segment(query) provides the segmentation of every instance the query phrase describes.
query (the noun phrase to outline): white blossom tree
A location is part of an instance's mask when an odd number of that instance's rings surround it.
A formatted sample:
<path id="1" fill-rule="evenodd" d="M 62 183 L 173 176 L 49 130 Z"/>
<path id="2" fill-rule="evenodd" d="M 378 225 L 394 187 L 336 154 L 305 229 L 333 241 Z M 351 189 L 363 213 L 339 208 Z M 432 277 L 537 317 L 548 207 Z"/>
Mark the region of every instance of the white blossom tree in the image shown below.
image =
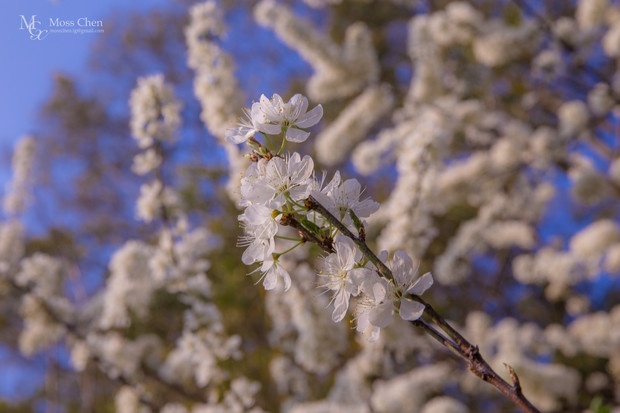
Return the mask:
<path id="1" fill-rule="evenodd" d="M 59 137 L 44 138 L 46 131 L 21 139 L 14 151 L 12 181 L 3 197 L 3 219 L 0 223 L 0 290 L 4 319 L 3 344 L 17 347 L 25 355 L 46 354 L 60 372 L 63 361 L 57 352 L 70 351 L 71 364 L 52 387 L 46 386 L 41 399 L 68 411 L 171 412 L 396 412 L 559 411 L 620 412 L 620 52 L 620 4 L 605 0 L 529 2 L 428 2 L 339 0 L 257 1 L 253 5 L 208 1 L 133 20 L 120 49 L 132 70 L 107 62 L 107 75 L 131 76 L 130 84 L 119 83 L 117 98 L 128 103 L 130 115 L 118 114 L 118 105 L 103 98 L 82 97 L 71 80 L 62 76 L 46 110 Z M 45 237 L 28 233 L 31 211 L 46 211 L 42 195 L 64 154 L 40 149 L 64 139 L 69 142 L 64 155 L 88 154 L 76 186 L 62 184 L 80 207 L 79 224 L 62 220 L 75 206 L 55 204 Z M 283 76 L 288 57 L 305 61 L 300 76 Z M 255 90 L 262 77 L 279 90 Z M 130 48 L 147 50 L 156 58 L 148 60 Z M 104 270 L 91 264 L 105 259 Z"/>

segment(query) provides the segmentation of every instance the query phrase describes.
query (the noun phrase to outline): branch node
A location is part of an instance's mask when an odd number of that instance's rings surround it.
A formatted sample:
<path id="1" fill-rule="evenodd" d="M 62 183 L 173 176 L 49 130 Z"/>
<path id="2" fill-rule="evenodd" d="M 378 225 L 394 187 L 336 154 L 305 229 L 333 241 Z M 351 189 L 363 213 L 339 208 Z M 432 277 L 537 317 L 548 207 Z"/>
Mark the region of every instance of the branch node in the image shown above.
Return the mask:
<path id="1" fill-rule="evenodd" d="M 516 373 L 513 368 L 509 365 L 505 363 L 504 364 L 505 368 L 507 369 L 510 375 L 513 385 L 514 390 L 517 394 L 521 394 L 523 392 L 522 391 L 519 379 Z"/>

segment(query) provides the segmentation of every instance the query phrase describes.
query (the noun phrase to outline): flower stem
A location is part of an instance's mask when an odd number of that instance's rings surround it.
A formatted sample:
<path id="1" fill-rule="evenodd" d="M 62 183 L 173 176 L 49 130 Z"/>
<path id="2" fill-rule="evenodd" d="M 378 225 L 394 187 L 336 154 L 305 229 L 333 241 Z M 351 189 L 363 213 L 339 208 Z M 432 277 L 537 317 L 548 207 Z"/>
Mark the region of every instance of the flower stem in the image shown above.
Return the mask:
<path id="1" fill-rule="evenodd" d="M 282 139 L 282 143 L 280 148 L 277 154 L 279 156 L 281 155 L 284 149 L 286 142 L 286 133 L 287 127 L 283 127 L 281 133 Z"/>
<path id="2" fill-rule="evenodd" d="M 311 196 L 306 199 L 306 207 L 311 210 L 315 210 L 323 216 L 322 217 L 346 236 L 353 240 L 356 245 L 368 260 L 374 264 L 380 274 L 387 279 L 393 281 L 393 276 L 390 270 L 374 253 L 367 245 L 367 244 L 356 236 L 339 220 L 314 198 Z"/>

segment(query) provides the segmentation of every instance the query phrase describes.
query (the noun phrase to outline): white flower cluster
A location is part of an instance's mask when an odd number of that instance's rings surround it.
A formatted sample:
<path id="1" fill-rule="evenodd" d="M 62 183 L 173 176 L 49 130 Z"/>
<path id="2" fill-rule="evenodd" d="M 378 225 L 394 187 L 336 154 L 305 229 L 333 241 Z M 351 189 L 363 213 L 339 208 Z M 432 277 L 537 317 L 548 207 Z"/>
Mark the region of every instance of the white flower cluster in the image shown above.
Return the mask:
<path id="1" fill-rule="evenodd" d="M 25 136 L 18 141 L 16 145 L 12 161 L 13 171 L 13 178 L 9 186 L 7 184 L 7 192 L 3 199 L 3 208 L 5 212 L 10 215 L 16 215 L 23 211 L 26 198 L 27 198 L 27 188 L 30 177 L 30 172 L 32 168 L 32 164 L 36 148 L 35 138 L 31 136 Z"/>
<path id="2" fill-rule="evenodd" d="M 282 256 L 307 241 L 315 243 L 328 253 L 324 260 L 320 276 L 324 281 L 322 286 L 333 293 L 333 321 L 339 322 L 346 316 L 351 296 L 359 297 L 356 311 L 357 330 L 368 334 L 371 341 L 378 340 L 380 329 L 387 327 L 392 321 L 394 314 L 398 314 L 405 320 L 417 320 L 424 312 L 424 305 L 414 299 L 423 293 L 434 283 L 430 272 L 419 278 L 412 260 L 404 251 L 399 251 L 387 262 L 387 251 L 376 257 L 366 246 L 364 254 L 357 242 L 364 245 L 364 226 L 360 218 L 367 218 L 378 209 L 379 205 L 370 199 L 360 199 L 362 192 L 360 183 L 354 179 L 342 181 L 338 172 L 328 184 L 315 178 L 313 158 L 296 153 L 282 155 L 286 141 L 304 142 L 310 134 L 302 129 L 316 125 L 322 116 L 322 109 L 320 105 L 309 111 L 306 98 L 298 94 L 286 103 L 275 93 L 271 101 L 264 96 L 246 112 L 248 119 L 238 127 L 227 131 L 227 139 L 235 144 L 246 141 L 255 150 L 248 156 L 254 161 L 241 181 L 241 199 L 239 205 L 246 209 L 238 218 L 246 230 L 241 244 L 247 247 L 241 259 L 247 265 L 259 263 L 265 289 L 274 290 L 280 277 L 283 281 L 285 291 L 291 287 L 291 277 L 280 261 Z M 266 146 L 258 142 L 253 136 L 259 131 L 265 136 Z M 298 230 L 299 234 L 289 234 L 287 226 Z M 281 149 L 276 153 L 273 147 L 274 142 Z M 354 236 L 352 231 L 358 231 L 359 237 Z"/>
<path id="3" fill-rule="evenodd" d="M 185 35 L 188 52 L 188 65 L 195 71 L 194 92 L 202 107 L 201 118 L 207 129 L 219 140 L 223 141 L 225 133 L 236 118 L 237 109 L 242 105 L 243 96 L 234 73 L 236 69 L 232 57 L 220 47 L 220 40 L 225 34 L 224 15 L 214 0 L 194 5 L 190 10 L 190 22 L 185 31 Z M 242 174 L 247 165 L 243 155 L 235 145 L 228 143 L 224 144 L 228 159 L 230 180 L 227 189 L 230 197 L 235 201 L 238 191 L 238 176 Z"/>
<path id="4" fill-rule="evenodd" d="M 319 32 L 313 24 L 298 17 L 288 8 L 281 3 L 271 0 L 263 0 L 256 5 L 255 12 L 255 17 L 258 23 L 264 26 L 271 27 L 284 42 L 296 50 L 307 61 L 313 66 L 316 72 L 308 82 L 308 93 L 315 100 L 326 101 L 350 96 L 377 80 L 379 76 L 379 65 L 375 50 L 372 43 L 372 36 L 366 25 L 360 22 L 353 24 L 346 29 L 343 47 L 336 45 L 328 38 Z"/>
<path id="5" fill-rule="evenodd" d="M 180 126 L 180 110 L 182 106 L 181 102 L 177 99 L 171 86 L 165 83 L 163 74 L 139 78 L 137 87 L 132 91 L 130 100 L 131 112 L 131 127 L 133 136 L 144 151 L 136 154 L 133 160 L 132 171 L 138 175 L 145 175 L 157 171 L 161 166 L 163 159 L 162 141 L 173 142 L 176 129 Z M 173 188 L 165 186 L 160 176 L 140 187 L 140 196 L 137 201 L 136 212 L 137 217 L 148 223 L 159 217 L 172 217 L 179 209 L 180 200 L 177 193 Z"/>
<path id="6" fill-rule="evenodd" d="M 137 86 L 132 92 L 130 97 L 131 117 L 131 128 L 132 134 L 141 148 L 149 148 L 156 140 L 163 141 L 170 141 L 174 139 L 174 132 L 179 126 L 181 122 L 180 113 L 181 103 L 174 95 L 172 88 L 165 83 L 163 74 L 139 78 Z"/>

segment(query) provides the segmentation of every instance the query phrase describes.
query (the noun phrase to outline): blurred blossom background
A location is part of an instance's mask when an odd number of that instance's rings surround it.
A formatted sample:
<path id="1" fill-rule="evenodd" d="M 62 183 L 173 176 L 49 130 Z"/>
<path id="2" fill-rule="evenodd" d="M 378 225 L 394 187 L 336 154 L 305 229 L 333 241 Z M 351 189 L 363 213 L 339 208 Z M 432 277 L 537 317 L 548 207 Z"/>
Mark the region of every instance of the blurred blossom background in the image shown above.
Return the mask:
<path id="1" fill-rule="evenodd" d="M 239 181 L 247 167 L 246 149 L 224 141 L 225 133 L 260 96 L 304 94 L 312 107 L 322 103 L 325 115 L 308 140 L 292 149 L 313 156 L 317 172 L 357 179 L 381 208 L 366 221 L 369 245 L 377 252 L 405 250 L 436 283 L 424 297 L 476 345 L 495 370 L 509 379 L 504 362 L 515 368 L 526 396 L 543 412 L 620 413 L 620 2 L 609 0 L 548 1 L 264 0 L 36 1 L 2 3 L 0 11 L 0 123 L 0 196 L 0 412 L 364 412 L 481 412 L 518 411 L 499 392 L 470 374 L 462 362 L 405 321 L 392 323 L 373 344 L 350 328 L 353 315 L 338 324 L 331 322 L 330 297 L 317 287 L 319 248 L 305 244 L 283 261 L 294 281 L 290 291 L 264 291 L 254 270 L 240 262 Z M 101 24 L 96 32 L 53 32 L 50 21 L 64 21 L 73 29 L 82 17 Z"/>

